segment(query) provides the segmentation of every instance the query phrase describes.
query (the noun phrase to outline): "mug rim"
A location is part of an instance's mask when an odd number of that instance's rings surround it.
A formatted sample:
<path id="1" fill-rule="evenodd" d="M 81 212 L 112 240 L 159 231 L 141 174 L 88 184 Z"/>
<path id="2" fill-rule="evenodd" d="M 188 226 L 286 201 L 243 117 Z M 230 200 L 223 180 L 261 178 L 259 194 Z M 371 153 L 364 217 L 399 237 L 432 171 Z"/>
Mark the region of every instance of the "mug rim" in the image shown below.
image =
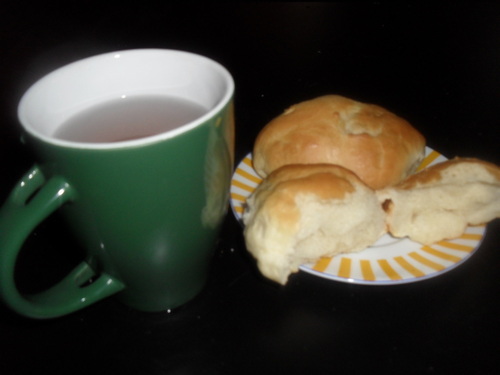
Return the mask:
<path id="1" fill-rule="evenodd" d="M 159 142 L 172 138 L 196 128 L 202 125 L 212 118 L 224 108 L 233 98 L 235 86 L 233 77 L 225 67 L 216 61 L 199 54 L 182 50 L 154 48 L 144 48 L 142 49 L 136 49 L 120 50 L 98 54 L 81 59 L 62 66 L 48 73 L 39 79 L 26 90 L 19 102 L 17 110 L 18 119 L 24 131 L 34 137 L 46 143 L 62 147 L 84 149 L 107 150 L 137 147 Z M 114 57 L 119 58 L 124 55 L 141 54 L 147 54 L 150 53 L 161 53 L 176 54 L 190 57 L 207 63 L 223 77 L 226 87 L 221 97 L 214 106 L 201 116 L 176 128 L 153 135 L 131 140 L 111 142 L 81 142 L 64 140 L 47 135 L 31 126 L 25 115 L 25 108 L 31 92 L 36 88 L 52 77 L 76 66 L 85 64 L 92 60 Z"/>

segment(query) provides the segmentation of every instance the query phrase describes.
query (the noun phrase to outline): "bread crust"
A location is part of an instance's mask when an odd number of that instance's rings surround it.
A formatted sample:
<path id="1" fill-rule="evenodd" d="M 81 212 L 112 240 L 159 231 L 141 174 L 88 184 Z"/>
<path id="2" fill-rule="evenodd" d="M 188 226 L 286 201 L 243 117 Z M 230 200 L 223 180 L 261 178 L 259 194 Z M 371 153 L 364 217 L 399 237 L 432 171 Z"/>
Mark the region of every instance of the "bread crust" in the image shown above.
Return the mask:
<path id="1" fill-rule="evenodd" d="M 396 186 L 398 189 L 409 190 L 425 185 L 439 184 L 445 178 L 449 184 L 454 177 L 459 183 L 464 183 L 468 180 L 475 181 L 482 180 L 485 182 L 496 183 L 500 184 L 500 168 L 494 164 L 486 161 L 475 158 L 465 158 L 457 157 L 452 159 L 436 164 L 417 173 L 413 174 Z M 484 170 L 485 174 L 481 176 L 472 173 L 466 174 L 457 171 L 455 177 L 450 175 L 455 170 L 462 167 L 477 168 L 477 171 Z"/>
<path id="2" fill-rule="evenodd" d="M 285 112 L 268 123 L 257 136 L 254 146 L 253 155 L 254 168 L 259 175 L 264 178 L 283 165 L 294 164 L 314 164 L 321 163 L 336 164 L 353 171 L 369 186 L 374 189 L 396 184 L 415 171 L 424 156 L 425 146 L 425 138 L 405 120 L 377 105 L 363 103 L 337 95 L 326 95 L 291 106 Z"/>

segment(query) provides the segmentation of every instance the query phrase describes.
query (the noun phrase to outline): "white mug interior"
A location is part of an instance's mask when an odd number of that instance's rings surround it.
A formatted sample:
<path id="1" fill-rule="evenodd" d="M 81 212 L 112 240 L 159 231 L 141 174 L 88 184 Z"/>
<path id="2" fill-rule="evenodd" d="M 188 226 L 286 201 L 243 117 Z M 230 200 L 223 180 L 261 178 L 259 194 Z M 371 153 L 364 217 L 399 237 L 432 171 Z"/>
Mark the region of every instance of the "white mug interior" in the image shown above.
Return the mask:
<path id="1" fill-rule="evenodd" d="M 113 52 L 87 58 L 62 67 L 42 78 L 29 88 L 21 99 L 18 109 L 18 118 L 26 132 L 46 142 L 70 147 L 93 148 L 111 148 L 137 145 L 173 137 L 203 123 L 212 117 L 231 100 L 234 89 L 234 83 L 230 74 L 222 65 L 208 58 L 184 51 L 157 49 L 139 49 Z M 53 136 L 60 125 L 75 115 L 87 109 L 111 100 L 139 95 L 163 95 L 192 101 L 208 109 L 207 113 L 193 121 L 163 133 L 139 139 L 112 143 L 92 143 L 61 140 Z"/>

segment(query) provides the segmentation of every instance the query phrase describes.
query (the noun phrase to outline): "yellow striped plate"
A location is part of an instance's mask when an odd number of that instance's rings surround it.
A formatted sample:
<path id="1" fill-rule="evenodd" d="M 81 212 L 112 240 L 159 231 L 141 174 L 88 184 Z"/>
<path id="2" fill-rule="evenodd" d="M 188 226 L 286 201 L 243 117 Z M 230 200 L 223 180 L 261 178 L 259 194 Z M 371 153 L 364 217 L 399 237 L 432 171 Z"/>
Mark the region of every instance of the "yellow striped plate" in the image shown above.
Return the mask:
<path id="1" fill-rule="evenodd" d="M 339 255 L 332 258 L 324 258 L 313 264 L 305 264 L 300 267 L 301 270 L 328 279 L 358 284 L 377 285 L 388 285 L 414 282 L 437 276 L 454 268 L 464 262 L 478 249 L 486 230 L 485 226 L 470 226 L 461 237 L 453 240 L 443 241 L 429 246 L 425 246 L 407 239 L 397 239 L 385 234 L 372 246 L 359 253 Z M 236 219 L 241 222 L 242 215 L 246 199 L 262 181 L 252 167 L 252 155 L 248 154 L 239 164 L 232 178 L 231 191 L 231 206 Z M 427 146 L 425 157 L 418 170 L 446 160 L 444 156 Z"/>

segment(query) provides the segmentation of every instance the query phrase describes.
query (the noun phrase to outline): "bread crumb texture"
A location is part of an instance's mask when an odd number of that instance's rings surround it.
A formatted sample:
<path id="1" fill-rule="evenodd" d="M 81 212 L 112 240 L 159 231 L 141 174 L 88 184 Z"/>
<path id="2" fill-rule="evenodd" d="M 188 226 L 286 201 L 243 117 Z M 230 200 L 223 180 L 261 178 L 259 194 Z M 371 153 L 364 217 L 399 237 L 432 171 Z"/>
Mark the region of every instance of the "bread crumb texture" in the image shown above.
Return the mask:
<path id="1" fill-rule="evenodd" d="M 259 186 L 247 201 L 247 207 L 243 215 L 245 227 L 244 232 L 247 248 L 257 261 L 257 266 L 264 276 L 281 284 L 285 284 L 290 274 L 298 271 L 300 265 L 308 262 L 342 253 L 355 252 L 362 250 L 376 241 L 385 231 L 385 214 L 374 191 L 368 187 L 352 172 L 340 166 L 322 164 L 308 165 L 287 165 L 275 171 Z"/>
<path id="2" fill-rule="evenodd" d="M 470 158 L 458 158 L 437 164 L 411 176 L 399 185 L 378 191 L 379 201 L 386 207 L 387 215 L 386 219 L 389 233 L 396 237 L 408 237 L 412 240 L 424 244 L 430 244 L 443 240 L 456 238 L 463 234 L 467 226 L 484 224 L 500 216 L 500 168 L 492 163 Z"/>

